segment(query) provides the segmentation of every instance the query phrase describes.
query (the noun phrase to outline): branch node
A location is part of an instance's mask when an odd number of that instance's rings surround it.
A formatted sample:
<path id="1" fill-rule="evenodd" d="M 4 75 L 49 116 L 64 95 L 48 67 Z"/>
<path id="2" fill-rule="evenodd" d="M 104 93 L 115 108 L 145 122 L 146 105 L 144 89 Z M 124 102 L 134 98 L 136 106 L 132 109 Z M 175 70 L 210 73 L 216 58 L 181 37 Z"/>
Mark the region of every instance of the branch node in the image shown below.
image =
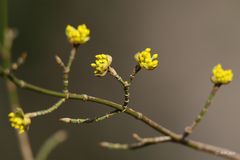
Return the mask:
<path id="1" fill-rule="evenodd" d="M 142 139 L 137 133 L 133 133 L 133 135 L 132 135 L 134 139 L 138 141 L 142 141 Z"/>
<path id="2" fill-rule="evenodd" d="M 21 79 L 19 83 L 20 87 L 20 88 L 24 88 L 25 86 L 25 82 L 22 80 Z"/>
<path id="3" fill-rule="evenodd" d="M 67 91 L 69 90 L 64 90 L 65 98 L 65 99 L 69 99 L 70 95 L 71 94 Z"/>
<path id="4" fill-rule="evenodd" d="M 27 57 L 27 53 L 25 52 L 23 52 L 19 58 L 18 58 L 16 62 L 12 63 L 11 68 L 11 70 L 16 71 L 23 63 L 24 65 L 24 61 L 25 62 Z"/>
<path id="5" fill-rule="evenodd" d="M 82 94 L 82 100 L 84 101 L 88 101 L 89 98 L 87 94 Z"/>
<path id="6" fill-rule="evenodd" d="M 57 64 L 64 69 L 65 67 L 65 65 L 62 60 L 58 55 L 55 55 L 55 59 Z"/>

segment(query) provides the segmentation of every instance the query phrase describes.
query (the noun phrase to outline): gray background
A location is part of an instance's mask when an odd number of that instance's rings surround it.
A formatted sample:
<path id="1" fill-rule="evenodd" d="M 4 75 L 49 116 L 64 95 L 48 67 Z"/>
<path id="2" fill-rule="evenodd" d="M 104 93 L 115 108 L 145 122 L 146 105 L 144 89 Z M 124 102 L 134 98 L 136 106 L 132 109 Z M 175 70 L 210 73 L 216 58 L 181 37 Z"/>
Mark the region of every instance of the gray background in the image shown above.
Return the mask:
<path id="1" fill-rule="evenodd" d="M 123 98 L 121 86 L 111 77 L 98 78 L 93 76 L 93 71 L 89 64 L 94 60 L 94 55 L 98 53 L 107 53 L 113 55 L 113 65 L 123 77 L 127 77 L 135 63 L 133 57 L 135 53 L 149 47 L 159 54 L 159 67 L 153 71 L 142 71 L 138 76 L 131 89 L 131 105 L 135 109 L 142 112 L 163 125 L 181 134 L 186 125 L 190 124 L 200 110 L 207 97 L 212 85 L 209 79 L 212 67 L 218 63 L 222 63 L 224 67 L 234 69 L 234 81 L 229 85 L 223 86 L 215 99 L 211 109 L 201 125 L 196 130 L 191 137 L 197 140 L 224 147 L 240 152 L 239 127 L 240 116 L 239 95 L 240 91 L 239 72 L 240 65 L 239 61 L 240 45 L 240 0 L 203 0 L 199 1 L 187 0 L 154 0 L 150 1 L 138 0 L 133 1 L 125 0 L 118 1 L 114 0 L 71 0 L 67 1 L 47 0 L 32 1 L 28 0 L 9 0 L 9 20 L 10 26 L 18 29 L 19 35 L 15 42 L 13 53 L 15 59 L 22 51 L 27 51 L 29 55 L 26 64 L 16 73 L 19 77 L 34 84 L 55 90 L 61 91 L 62 85 L 61 76 L 61 69 L 55 64 L 54 55 L 58 54 L 66 60 L 69 53 L 70 46 L 65 37 L 65 26 L 69 24 L 76 25 L 86 23 L 91 30 L 91 40 L 80 48 L 70 76 L 70 91 L 80 93 L 85 93 L 115 101 L 121 103 Z M 101 160 L 112 159 L 116 160 L 129 159 L 147 160 L 174 159 L 198 160 L 205 159 L 220 159 L 213 156 L 174 144 L 161 144 L 134 151 L 112 151 L 101 149 L 97 144 L 103 140 L 126 143 L 134 142 L 130 135 L 136 132 L 143 136 L 157 136 L 158 133 L 129 116 L 122 114 L 102 122 L 88 125 L 66 125 L 57 120 L 61 117 L 85 117 L 99 115 L 111 110 L 106 106 L 80 101 L 69 101 L 57 111 L 47 116 L 34 119 L 29 132 L 31 143 L 35 154 L 47 137 L 59 129 L 66 129 L 69 133 L 69 139 L 52 153 L 49 159 L 54 160 L 63 160 L 72 159 L 87 160 L 96 159 Z M 16 139 L 15 133 L 9 125 L 7 118 L 9 107 L 2 79 L 0 79 L 0 151 L 1 159 L 13 160 L 21 158 Z M 58 99 L 23 90 L 19 90 L 22 106 L 26 112 L 34 111 L 51 106 Z"/>

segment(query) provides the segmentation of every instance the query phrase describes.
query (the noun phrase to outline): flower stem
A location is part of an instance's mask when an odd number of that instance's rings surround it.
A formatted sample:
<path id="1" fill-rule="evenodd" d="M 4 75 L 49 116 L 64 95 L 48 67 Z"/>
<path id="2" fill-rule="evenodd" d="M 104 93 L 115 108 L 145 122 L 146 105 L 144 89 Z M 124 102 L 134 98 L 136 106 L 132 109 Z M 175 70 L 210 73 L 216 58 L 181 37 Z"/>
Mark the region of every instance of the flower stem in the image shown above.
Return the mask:
<path id="1" fill-rule="evenodd" d="M 210 93 L 206 102 L 201 111 L 196 118 L 193 123 L 189 126 L 185 128 L 185 132 L 183 134 L 183 138 L 185 138 L 190 135 L 193 131 L 200 123 L 204 118 L 205 117 L 212 102 L 214 97 L 215 97 L 215 96 L 221 85 L 215 84 L 214 85 Z"/>
<path id="2" fill-rule="evenodd" d="M 73 46 L 72 50 L 71 50 L 67 65 L 67 66 L 64 67 L 63 76 L 63 83 L 64 89 L 63 87 L 63 91 L 68 97 L 69 89 L 68 91 L 69 79 L 69 75 L 73 61 L 74 61 L 78 47 L 79 46 Z"/>

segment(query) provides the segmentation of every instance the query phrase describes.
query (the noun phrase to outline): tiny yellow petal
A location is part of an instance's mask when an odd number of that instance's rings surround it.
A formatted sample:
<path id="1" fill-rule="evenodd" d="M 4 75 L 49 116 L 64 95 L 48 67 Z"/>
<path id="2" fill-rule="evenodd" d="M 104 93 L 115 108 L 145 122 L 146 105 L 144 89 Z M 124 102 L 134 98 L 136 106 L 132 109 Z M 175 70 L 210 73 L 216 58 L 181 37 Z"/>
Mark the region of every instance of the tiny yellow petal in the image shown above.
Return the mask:
<path id="1" fill-rule="evenodd" d="M 91 63 L 91 66 L 95 68 L 96 66 L 96 64 L 95 63 Z"/>
<path id="2" fill-rule="evenodd" d="M 10 117 L 14 117 L 16 115 L 12 112 L 7 115 Z"/>
<path id="3" fill-rule="evenodd" d="M 152 59 L 154 59 L 158 58 L 158 54 L 153 54 Z"/>

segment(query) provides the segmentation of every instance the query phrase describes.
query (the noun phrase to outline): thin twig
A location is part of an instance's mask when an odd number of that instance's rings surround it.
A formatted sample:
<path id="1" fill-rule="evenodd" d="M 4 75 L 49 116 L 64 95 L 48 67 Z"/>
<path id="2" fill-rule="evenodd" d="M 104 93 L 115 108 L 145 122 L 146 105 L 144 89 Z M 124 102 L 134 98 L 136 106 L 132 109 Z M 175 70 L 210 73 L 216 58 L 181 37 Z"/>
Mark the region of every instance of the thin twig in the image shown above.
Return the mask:
<path id="1" fill-rule="evenodd" d="M 125 109 L 121 110 L 117 109 L 109 112 L 103 115 L 96 117 L 92 118 L 80 119 L 64 118 L 60 119 L 62 121 L 68 123 L 89 123 L 102 121 L 106 119 L 108 119 L 117 114 L 125 111 L 126 110 L 130 100 L 130 94 L 129 89 L 130 91 L 130 86 L 132 82 L 136 75 L 140 70 L 141 69 L 139 65 L 136 65 L 134 68 L 133 72 L 130 75 L 129 81 L 124 81 L 120 75 L 118 74 L 114 68 L 110 66 L 109 69 L 110 74 L 115 78 L 122 84 L 124 91 L 124 97 L 123 108 Z"/>
<path id="2" fill-rule="evenodd" d="M 114 110 L 110 112 L 109 112 L 102 116 L 100 116 L 93 118 L 83 118 L 85 119 L 79 118 L 76 119 L 72 118 L 61 118 L 60 121 L 67 123 L 73 123 L 77 124 L 90 123 L 102 121 L 111 117 L 114 115 L 123 112 L 120 110 Z"/>
<path id="3" fill-rule="evenodd" d="M 159 136 L 161 137 L 157 137 L 143 138 L 139 137 L 137 138 L 139 142 L 138 143 L 128 144 L 114 143 L 108 142 L 104 142 L 100 143 L 100 146 L 107 149 L 124 150 L 128 150 L 137 149 L 149 146 L 149 145 L 153 145 L 165 142 L 173 142 L 177 143 L 182 144 L 185 146 L 190 147 L 194 149 L 199 151 L 203 151 L 220 157 L 232 160 L 238 160 L 240 159 L 240 155 L 238 153 L 222 148 L 199 142 L 191 140 L 187 140 L 183 139 L 180 141 L 175 141 L 171 140 L 171 137 L 165 136 Z"/>
<path id="4" fill-rule="evenodd" d="M 118 74 L 114 68 L 110 66 L 108 70 L 110 74 L 111 75 L 119 81 L 122 85 L 124 88 L 125 82 L 122 77 Z"/>
<path id="5" fill-rule="evenodd" d="M 67 64 L 64 68 L 63 73 L 63 88 L 64 86 L 63 91 L 66 95 L 66 98 L 68 98 L 68 93 L 69 93 L 68 89 L 69 81 L 69 75 L 73 61 L 74 61 L 75 57 L 78 47 L 78 45 L 76 46 L 74 45 L 70 53 L 69 58 Z"/>
<path id="6" fill-rule="evenodd" d="M 24 54 L 23 52 L 19 58 L 18 58 L 16 62 L 12 63 L 11 68 L 12 71 L 16 71 L 21 65 L 23 65 L 27 57 L 27 53 L 25 51 Z"/>
<path id="7" fill-rule="evenodd" d="M 204 106 L 201 111 L 198 115 L 193 123 L 189 126 L 185 128 L 185 132 L 183 134 L 183 138 L 185 138 L 190 135 L 193 131 L 199 124 L 203 119 L 208 111 L 209 108 L 213 100 L 213 99 L 215 96 L 221 85 L 215 84 L 214 84 L 212 89 Z"/>
<path id="8" fill-rule="evenodd" d="M 67 138 L 67 134 L 66 132 L 61 130 L 62 131 L 58 131 L 55 133 L 50 137 L 49 137 L 40 149 L 36 156 L 35 160 L 47 160 L 47 159 L 49 155 L 52 151 L 53 150 L 61 143 L 65 141 Z"/>
<path id="9" fill-rule="evenodd" d="M 132 150 L 141 148 L 145 147 L 149 145 L 156 144 L 160 143 L 169 142 L 171 141 L 171 137 L 167 136 L 156 137 L 144 138 L 139 137 L 139 135 L 135 134 L 133 134 L 134 140 L 135 138 L 138 142 L 130 144 L 113 143 L 109 142 L 102 142 L 101 141 L 100 146 L 107 149 L 125 150 Z"/>
<path id="10" fill-rule="evenodd" d="M 123 105 L 124 109 L 122 110 L 116 109 L 107 113 L 106 113 L 103 115 L 91 118 L 73 118 L 61 118 L 60 121 L 67 123 L 73 123 L 77 124 L 88 123 L 99 122 L 110 118 L 117 114 L 125 111 L 129 102 L 129 94 L 130 96 L 129 89 L 129 84 L 126 80 L 125 82 L 122 77 L 118 74 L 114 68 L 110 66 L 108 72 L 109 70 L 110 75 L 111 75 L 119 81 L 122 85 L 124 89 L 124 101 Z"/>
<path id="11" fill-rule="evenodd" d="M 64 103 L 66 99 L 64 98 L 61 99 L 56 103 L 52 106 L 51 107 L 44 110 L 34 112 L 28 113 L 27 113 L 24 115 L 31 118 L 44 115 L 51 113 L 56 110 Z"/>
<path id="12" fill-rule="evenodd" d="M 130 75 L 129 80 L 130 85 L 131 84 L 135 78 L 137 73 L 141 70 L 141 67 L 138 65 L 137 64 Z"/>
<path id="13" fill-rule="evenodd" d="M 57 64 L 63 69 L 66 67 L 64 63 L 61 58 L 57 55 L 55 55 L 55 59 Z"/>

